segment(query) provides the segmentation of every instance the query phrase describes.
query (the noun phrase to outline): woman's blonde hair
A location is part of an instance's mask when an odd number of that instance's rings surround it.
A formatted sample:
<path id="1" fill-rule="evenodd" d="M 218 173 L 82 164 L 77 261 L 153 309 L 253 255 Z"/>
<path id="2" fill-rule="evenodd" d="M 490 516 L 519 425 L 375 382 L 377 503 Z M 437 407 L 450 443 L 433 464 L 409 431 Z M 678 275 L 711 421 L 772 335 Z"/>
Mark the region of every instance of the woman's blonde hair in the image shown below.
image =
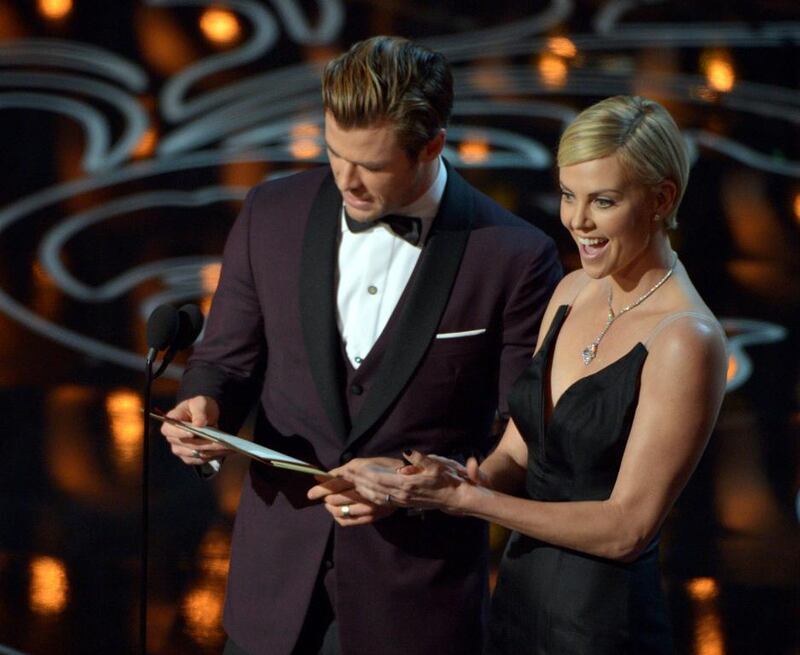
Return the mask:
<path id="1" fill-rule="evenodd" d="M 672 229 L 677 226 L 676 214 L 687 185 L 689 173 L 689 161 L 685 142 L 674 120 L 664 107 L 656 102 L 640 96 L 614 96 L 601 101 L 581 112 L 567 128 L 560 139 L 557 158 L 559 168 L 616 154 L 629 179 L 648 185 L 656 185 L 669 179 L 678 187 L 675 203 L 667 216 L 663 217 L 665 226 Z"/>

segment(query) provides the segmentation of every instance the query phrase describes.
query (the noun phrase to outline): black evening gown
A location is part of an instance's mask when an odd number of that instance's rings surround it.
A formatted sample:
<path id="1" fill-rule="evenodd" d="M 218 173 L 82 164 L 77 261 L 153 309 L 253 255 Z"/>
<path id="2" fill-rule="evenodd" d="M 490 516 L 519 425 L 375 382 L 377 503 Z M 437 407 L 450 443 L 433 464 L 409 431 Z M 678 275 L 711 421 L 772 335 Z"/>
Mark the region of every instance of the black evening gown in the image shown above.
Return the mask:
<path id="1" fill-rule="evenodd" d="M 486 650 L 487 655 L 509 654 L 552 655 L 625 655 L 666 654 L 672 652 L 671 632 L 661 587 L 657 537 L 633 563 L 621 563 L 558 547 L 513 532 L 502 559 L 492 604 Z M 541 348 L 514 386 L 509 399 L 511 414 L 529 449 L 526 492 L 531 499 L 554 502 L 608 499 L 616 479 L 638 401 L 640 375 L 648 351 L 641 342 L 621 358 L 570 386 L 553 409 L 549 424 L 545 425 L 544 387 L 553 345 L 570 307 L 560 306 Z"/>

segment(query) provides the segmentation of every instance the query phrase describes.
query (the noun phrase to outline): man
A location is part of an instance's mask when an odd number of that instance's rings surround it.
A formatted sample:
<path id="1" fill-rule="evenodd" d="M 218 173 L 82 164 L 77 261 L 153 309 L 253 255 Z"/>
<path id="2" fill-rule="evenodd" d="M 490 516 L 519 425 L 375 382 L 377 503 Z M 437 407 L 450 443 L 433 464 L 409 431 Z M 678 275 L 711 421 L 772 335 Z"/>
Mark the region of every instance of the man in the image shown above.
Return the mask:
<path id="1" fill-rule="evenodd" d="M 260 391 L 255 437 L 259 442 L 329 470 L 355 457 L 375 457 L 380 464 L 403 467 L 402 450 L 415 449 L 463 458 L 488 452 L 490 427 L 496 408 L 529 360 L 545 303 L 561 274 L 553 241 L 472 188 L 440 157 L 452 104 L 452 76 L 444 57 L 400 38 L 377 37 L 360 43 L 327 65 L 323 78 L 326 144 L 331 165 L 257 186 L 250 192 L 226 245 L 221 276 L 204 338 L 190 360 L 172 416 L 235 431 Z M 432 512 L 414 515 L 391 507 L 391 499 L 360 499 L 335 480 L 307 495 L 316 482 L 309 476 L 253 464 L 244 483 L 234 531 L 224 623 L 229 639 L 225 653 L 271 654 L 466 655 L 480 651 L 487 598 L 487 532 L 481 522 Z M 165 425 L 174 454 L 188 464 L 200 466 L 227 453 Z"/>

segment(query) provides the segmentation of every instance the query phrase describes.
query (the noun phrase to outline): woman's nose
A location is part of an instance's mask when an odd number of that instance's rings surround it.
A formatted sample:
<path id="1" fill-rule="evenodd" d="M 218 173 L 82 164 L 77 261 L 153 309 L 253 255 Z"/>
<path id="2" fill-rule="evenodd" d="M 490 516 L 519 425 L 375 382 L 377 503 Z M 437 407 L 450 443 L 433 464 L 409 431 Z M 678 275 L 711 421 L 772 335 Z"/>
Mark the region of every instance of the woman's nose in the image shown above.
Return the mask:
<path id="1" fill-rule="evenodd" d="M 570 218 L 570 227 L 575 230 L 585 229 L 589 226 L 591 226 L 591 219 L 588 210 L 588 206 L 584 203 L 580 202 L 576 202 L 572 208 L 572 214 Z"/>

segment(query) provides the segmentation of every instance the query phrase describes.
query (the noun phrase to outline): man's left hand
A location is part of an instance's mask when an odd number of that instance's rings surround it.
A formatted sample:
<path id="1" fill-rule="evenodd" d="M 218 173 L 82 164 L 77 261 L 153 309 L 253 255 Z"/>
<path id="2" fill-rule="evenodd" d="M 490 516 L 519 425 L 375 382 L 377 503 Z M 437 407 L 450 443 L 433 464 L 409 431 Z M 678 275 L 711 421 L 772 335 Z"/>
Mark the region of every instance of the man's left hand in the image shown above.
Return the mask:
<path id="1" fill-rule="evenodd" d="M 353 484 L 341 478 L 326 478 L 320 480 L 320 484 L 313 487 L 308 491 L 308 498 L 312 500 L 322 500 L 325 504 L 325 508 L 339 525 L 347 527 L 370 524 L 391 514 L 397 509 L 393 506 L 384 504 L 380 505 L 370 502 L 356 492 Z M 376 464 L 395 470 L 402 469 L 406 463 L 401 460 L 381 457 L 369 459 Z"/>

